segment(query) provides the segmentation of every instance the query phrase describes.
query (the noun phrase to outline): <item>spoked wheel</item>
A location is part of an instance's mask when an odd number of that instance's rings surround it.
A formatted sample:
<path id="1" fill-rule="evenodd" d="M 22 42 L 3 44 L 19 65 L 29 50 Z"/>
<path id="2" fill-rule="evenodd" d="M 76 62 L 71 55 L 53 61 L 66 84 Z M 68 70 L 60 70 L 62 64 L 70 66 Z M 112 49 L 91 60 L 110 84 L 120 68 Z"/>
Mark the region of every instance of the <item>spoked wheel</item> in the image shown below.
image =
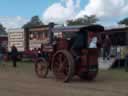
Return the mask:
<path id="1" fill-rule="evenodd" d="M 65 50 L 60 50 L 62 51 L 58 51 L 54 56 L 52 62 L 52 68 L 53 72 L 56 77 L 56 79 L 58 79 L 64 82 L 69 82 L 72 78 L 74 74 L 74 71 L 75 69 L 73 56 L 67 51 Z"/>
<path id="2" fill-rule="evenodd" d="M 43 58 L 41 58 L 37 60 L 35 64 L 35 72 L 38 77 L 42 78 L 46 78 L 48 74 L 49 69 L 49 65 L 47 61 Z"/>

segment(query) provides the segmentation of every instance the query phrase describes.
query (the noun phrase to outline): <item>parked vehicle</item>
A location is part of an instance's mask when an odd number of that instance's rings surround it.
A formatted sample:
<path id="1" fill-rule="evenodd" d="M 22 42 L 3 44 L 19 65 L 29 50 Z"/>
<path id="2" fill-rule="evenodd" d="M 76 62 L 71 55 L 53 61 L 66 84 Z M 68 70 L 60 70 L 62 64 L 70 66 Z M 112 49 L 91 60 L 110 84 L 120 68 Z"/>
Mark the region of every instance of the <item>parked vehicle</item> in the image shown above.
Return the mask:
<path id="1" fill-rule="evenodd" d="M 20 60 L 23 56 L 26 60 L 26 58 L 31 59 L 34 57 L 35 49 L 38 50 L 40 47 L 42 43 L 47 42 L 47 40 L 46 36 L 48 31 L 48 27 L 46 26 L 39 26 L 35 27 L 27 28 L 22 29 L 24 28 L 16 29 L 9 29 L 8 32 L 8 51 L 10 54 L 11 48 L 14 44 L 17 48 L 19 53 L 19 56 L 18 56 Z"/>

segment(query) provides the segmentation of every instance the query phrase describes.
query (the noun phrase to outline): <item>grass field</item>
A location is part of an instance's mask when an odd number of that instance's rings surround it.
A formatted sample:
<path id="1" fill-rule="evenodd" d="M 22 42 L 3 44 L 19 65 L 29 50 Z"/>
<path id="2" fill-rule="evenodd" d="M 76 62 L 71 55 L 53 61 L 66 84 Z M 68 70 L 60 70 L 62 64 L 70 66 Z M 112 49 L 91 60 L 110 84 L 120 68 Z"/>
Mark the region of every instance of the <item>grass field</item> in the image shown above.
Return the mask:
<path id="1" fill-rule="evenodd" d="M 128 72 L 124 72 L 126 71 L 123 69 L 117 69 L 104 71 L 100 71 L 98 76 L 97 76 L 96 80 L 92 82 L 82 81 L 78 79 L 74 78 L 71 82 L 67 84 L 57 81 L 51 72 L 47 79 L 40 79 L 35 75 L 34 70 L 34 64 L 29 62 L 18 62 L 18 66 L 17 68 L 13 68 L 11 62 L 7 62 L 4 64 L 0 64 L 0 96 L 128 96 Z"/>

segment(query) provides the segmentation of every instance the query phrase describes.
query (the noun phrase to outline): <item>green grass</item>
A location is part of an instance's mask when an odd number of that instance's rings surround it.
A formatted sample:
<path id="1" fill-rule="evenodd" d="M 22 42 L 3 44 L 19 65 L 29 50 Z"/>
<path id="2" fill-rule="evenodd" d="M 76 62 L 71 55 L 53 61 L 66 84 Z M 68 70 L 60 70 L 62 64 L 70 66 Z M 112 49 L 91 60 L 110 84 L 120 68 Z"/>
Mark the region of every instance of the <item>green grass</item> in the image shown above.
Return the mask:
<path id="1" fill-rule="evenodd" d="M 9 71 L 9 72 L 14 70 L 14 69 L 18 71 L 26 73 L 24 72 L 29 73 L 30 73 L 34 71 L 34 63 L 32 62 L 26 62 L 28 61 L 23 62 L 19 61 L 21 62 L 17 62 L 17 68 L 13 68 L 13 65 L 11 61 L 7 62 L 3 62 L 1 65 L 0 63 L 0 71 L 7 71 L 5 72 Z"/>
<path id="2" fill-rule="evenodd" d="M 102 79 L 102 77 L 109 78 L 115 80 L 128 80 L 128 72 L 125 71 L 125 69 L 109 69 L 111 70 L 101 71 L 100 70 L 99 75 Z"/>
<path id="3" fill-rule="evenodd" d="M 111 69 L 109 70 L 105 70 L 107 71 L 100 70 L 98 76 L 96 77 L 102 78 L 106 78 L 107 80 L 107 78 L 115 80 L 126 80 L 124 79 L 128 80 L 128 72 L 125 71 L 125 69 Z M 15 68 L 16 70 L 24 73 L 29 73 L 30 74 L 34 72 L 34 62 L 29 62 L 25 61 L 23 62 L 17 62 L 17 68 Z M 4 62 L 4 64 L 0 64 L 0 71 L 4 71 L 8 72 L 9 71 L 13 71 L 14 68 L 12 66 L 12 62 L 10 61 L 8 62 Z"/>

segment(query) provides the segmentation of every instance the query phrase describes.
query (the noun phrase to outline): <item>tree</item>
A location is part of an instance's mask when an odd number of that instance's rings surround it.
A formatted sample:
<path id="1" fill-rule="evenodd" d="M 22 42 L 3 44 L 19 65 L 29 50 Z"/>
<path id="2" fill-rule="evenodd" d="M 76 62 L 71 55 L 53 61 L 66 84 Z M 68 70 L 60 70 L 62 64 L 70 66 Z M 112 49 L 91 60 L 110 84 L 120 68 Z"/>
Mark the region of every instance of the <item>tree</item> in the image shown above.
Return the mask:
<path id="1" fill-rule="evenodd" d="M 27 24 L 23 25 L 23 28 L 36 26 L 43 25 L 43 23 L 40 19 L 39 16 L 33 16 L 29 22 Z"/>
<path id="2" fill-rule="evenodd" d="M 117 23 L 120 24 L 128 25 L 128 17 L 126 18 L 125 18 L 122 20 Z"/>
<path id="3" fill-rule="evenodd" d="M 0 24 L 0 35 L 7 35 L 7 34 L 5 30 L 6 28 L 2 26 L 4 25 Z"/>
<path id="4" fill-rule="evenodd" d="M 88 25 L 96 23 L 98 20 L 95 15 L 88 16 L 84 15 L 86 16 L 79 18 L 75 20 L 71 20 L 67 21 L 68 25 Z"/>

